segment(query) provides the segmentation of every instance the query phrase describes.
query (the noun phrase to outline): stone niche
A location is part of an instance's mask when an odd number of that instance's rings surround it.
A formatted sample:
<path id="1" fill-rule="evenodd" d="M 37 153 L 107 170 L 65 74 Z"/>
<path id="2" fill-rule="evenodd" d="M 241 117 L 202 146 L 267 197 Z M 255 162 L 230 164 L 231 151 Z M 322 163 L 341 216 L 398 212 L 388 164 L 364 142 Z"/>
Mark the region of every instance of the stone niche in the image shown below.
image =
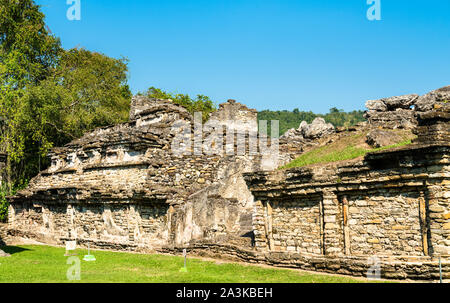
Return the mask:
<path id="1" fill-rule="evenodd" d="M 373 190 L 362 193 L 355 193 L 348 195 L 348 221 L 349 253 L 353 255 L 369 255 L 373 254 L 382 255 L 417 255 L 421 256 L 425 255 L 422 240 L 421 223 L 419 211 L 420 207 L 420 199 L 425 195 L 421 191 L 415 188 L 407 190 L 396 189 L 391 191 L 377 190 Z"/>

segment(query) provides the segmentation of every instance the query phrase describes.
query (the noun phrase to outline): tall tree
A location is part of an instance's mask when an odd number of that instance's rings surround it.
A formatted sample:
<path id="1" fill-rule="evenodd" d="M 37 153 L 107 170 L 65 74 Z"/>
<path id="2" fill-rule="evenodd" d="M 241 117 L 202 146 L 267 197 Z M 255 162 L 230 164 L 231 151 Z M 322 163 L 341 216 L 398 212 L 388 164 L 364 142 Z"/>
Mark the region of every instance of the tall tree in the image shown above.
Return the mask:
<path id="1" fill-rule="evenodd" d="M 26 105 L 23 98 L 28 87 L 37 84 L 51 73 L 51 69 L 57 65 L 60 52 L 62 51 L 59 39 L 49 34 L 45 27 L 44 14 L 40 12 L 39 6 L 31 0 L 0 0 L 0 116 L 2 120 L 0 143 L 8 154 L 7 167 L 7 182 L 10 192 L 12 183 L 12 163 L 20 161 L 24 154 L 27 128 Z"/>
<path id="2" fill-rule="evenodd" d="M 127 121 L 131 97 L 131 93 L 127 84 L 127 60 L 110 58 L 102 54 L 82 49 L 65 50 L 61 48 L 59 40 L 47 32 L 43 16 L 39 7 L 31 0 L 0 0 L 0 91 L 0 124 L 1 138 L 0 144 L 8 155 L 7 171 L 9 190 L 15 185 L 22 183 L 34 175 L 47 164 L 45 155 L 50 147 L 62 145 L 96 127 Z"/>
<path id="3" fill-rule="evenodd" d="M 80 136 L 88 130 L 98 127 L 126 121 L 128 117 L 131 98 L 131 93 L 127 83 L 127 60 L 123 58 L 119 59 L 110 58 L 102 54 L 81 49 L 71 49 L 62 54 L 58 65 L 53 71 L 50 77 L 42 81 L 37 85 L 30 88 L 25 96 L 28 114 L 33 116 L 33 120 L 37 122 L 35 132 L 42 132 L 42 139 L 51 142 L 55 145 L 61 145 L 72 139 Z"/>
<path id="4" fill-rule="evenodd" d="M 53 69 L 51 75 L 37 85 L 30 86 L 23 98 L 25 107 L 24 112 L 28 119 L 27 127 L 31 136 L 28 141 L 28 150 L 32 151 L 27 160 L 27 165 L 24 169 L 21 178 L 33 175 L 41 168 L 47 164 L 47 159 L 43 157 L 50 147 L 63 145 L 75 138 L 80 137 L 83 133 L 96 127 L 127 121 L 131 98 L 131 93 L 127 84 L 127 60 L 110 58 L 102 54 L 81 49 L 72 49 L 62 53 L 58 66 Z M 41 153 L 41 157 L 36 157 L 37 153 Z"/>

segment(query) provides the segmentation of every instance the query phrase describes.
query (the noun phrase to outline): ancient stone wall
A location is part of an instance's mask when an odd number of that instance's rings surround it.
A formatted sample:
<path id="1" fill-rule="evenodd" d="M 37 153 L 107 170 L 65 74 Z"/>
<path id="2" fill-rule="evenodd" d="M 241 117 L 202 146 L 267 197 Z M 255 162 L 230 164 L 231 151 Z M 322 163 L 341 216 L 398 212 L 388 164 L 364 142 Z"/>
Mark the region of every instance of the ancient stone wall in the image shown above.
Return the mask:
<path id="1" fill-rule="evenodd" d="M 212 154 L 203 151 L 199 154 L 195 154 L 195 144 L 188 148 L 189 153 L 174 153 L 172 147 L 180 129 L 173 126 L 187 124 L 189 133 L 185 135 L 191 140 L 194 132 L 193 119 L 185 109 L 167 100 L 149 100 L 143 97 L 134 97 L 130 113 L 130 122 L 109 127 L 100 128 L 60 148 L 53 149 L 50 154 L 51 166 L 31 181 L 29 187 L 10 199 L 9 223 L 11 236 L 19 240 L 29 238 L 46 243 L 60 244 L 69 239 L 75 239 L 80 243 L 91 242 L 92 247 L 151 250 L 166 245 L 183 245 L 197 239 L 217 239 L 242 236 L 252 231 L 253 198 L 243 178 L 242 173 L 261 169 L 261 158 L 259 154 L 249 155 L 249 134 L 239 135 L 242 129 L 236 129 L 231 147 L 233 153 Z M 252 116 L 256 120 L 255 111 L 249 110 L 245 115 L 246 107 L 238 103 L 228 102 L 214 116 L 220 117 L 225 126 L 232 113 L 239 113 L 238 117 L 244 117 L 244 123 L 250 123 Z M 244 140 L 244 151 L 239 154 L 238 147 L 239 140 Z M 207 138 L 211 138 L 211 133 L 204 133 L 200 143 L 205 143 Z M 239 124 L 237 120 L 232 120 L 233 125 Z M 230 148 L 229 144 L 222 149 Z"/>
<path id="2" fill-rule="evenodd" d="M 435 279 L 438 268 L 437 257 L 442 256 L 444 277 L 450 277 L 450 214 L 449 105 L 440 101 L 433 106 L 433 111 L 415 112 L 417 138 L 412 145 L 369 153 L 363 159 L 284 170 L 268 170 L 265 161 L 283 163 L 302 152 L 302 147 L 286 138 L 280 142 L 280 152 L 277 156 L 250 152 L 250 141 L 262 142 L 261 138 L 243 134 L 243 130 L 236 121 L 227 122 L 234 112 L 249 125 L 256 125 L 256 115 L 241 104 L 230 101 L 209 118 L 219 118 L 217 125 L 226 127 L 218 133 L 208 129 L 200 141 L 207 148 L 200 153 L 184 139 L 193 139 L 195 132 L 194 118 L 184 109 L 168 100 L 149 100 L 143 97 L 134 97 L 129 122 L 109 127 L 100 128 L 50 153 L 52 165 L 31 181 L 29 187 L 10 198 L 8 241 L 34 240 L 43 243 L 62 245 L 66 240 L 75 240 L 82 246 L 90 243 L 91 247 L 139 251 L 177 252 L 187 247 L 193 254 L 227 257 L 246 261 L 358 275 L 364 275 L 370 267 L 367 258 L 373 256 L 379 258 L 384 278 Z M 223 154 L 209 153 L 218 138 L 224 138 L 225 128 L 235 130 L 232 143 L 221 146 Z M 188 153 L 173 153 L 174 142 L 182 143 Z M 239 140 L 244 141 L 244 153 L 238 153 Z M 188 125 L 179 138 L 180 128 L 174 125 Z M 441 92 L 429 96 L 442 99 L 445 94 Z"/>
<path id="3" fill-rule="evenodd" d="M 410 266 L 404 258 L 411 260 L 427 260 L 436 269 L 436 258 L 440 256 L 447 262 L 450 257 L 450 165 L 448 133 L 449 111 L 448 105 L 439 110 L 420 114 L 417 139 L 414 144 L 405 147 L 370 153 L 362 160 L 354 160 L 341 163 L 292 169 L 272 172 L 258 172 L 245 174 L 245 178 L 256 202 L 253 224 L 257 252 L 268 252 L 281 262 L 287 258 L 287 254 L 297 253 L 301 255 L 323 256 L 334 259 L 332 263 L 344 263 L 370 256 L 382 258 L 386 268 L 392 267 L 394 263 Z M 399 271 L 398 276 L 418 278 L 415 274 Z M 386 277 L 392 277 L 392 273 L 385 271 Z M 444 275 L 450 278 L 449 267 Z"/>
<path id="4" fill-rule="evenodd" d="M 257 116 L 257 111 L 253 109 L 250 109 L 246 106 L 233 100 L 234 99 L 230 99 L 225 103 L 219 104 L 219 110 L 214 112 L 210 115 L 210 119 L 217 121 L 221 124 L 234 129 L 239 130 L 252 130 L 256 131 L 258 129 Z"/>

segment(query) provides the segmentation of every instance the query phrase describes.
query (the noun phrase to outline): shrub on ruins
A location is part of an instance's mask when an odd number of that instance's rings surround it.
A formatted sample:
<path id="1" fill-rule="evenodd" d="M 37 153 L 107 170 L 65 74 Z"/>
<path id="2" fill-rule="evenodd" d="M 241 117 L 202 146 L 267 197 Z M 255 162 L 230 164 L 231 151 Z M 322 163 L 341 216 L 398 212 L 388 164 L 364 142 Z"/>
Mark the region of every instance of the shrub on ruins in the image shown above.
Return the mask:
<path id="1" fill-rule="evenodd" d="M 96 127 L 122 122 L 127 120 L 131 99 L 131 93 L 127 84 L 127 60 L 110 58 L 102 54 L 82 49 L 64 50 L 61 46 L 59 39 L 48 31 L 44 21 L 44 15 L 32 0 L 1 0 L 0 5 L 0 98 L 0 151 L 8 153 L 6 169 L 8 191 L 33 176 L 46 165 L 46 154 L 49 148 L 56 145 L 62 145 Z"/>
<path id="2" fill-rule="evenodd" d="M 208 119 L 210 113 L 214 112 L 216 110 L 216 106 L 212 100 L 208 96 L 202 95 L 197 95 L 195 99 L 186 94 L 175 94 L 164 91 L 162 89 L 151 87 L 143 94 L 149 98 L 166 99 L 171 99 L 174 103 L 182 106 L 188 110 L 192 115 L 196 112 L 202 112 L 203 123 Z"/>

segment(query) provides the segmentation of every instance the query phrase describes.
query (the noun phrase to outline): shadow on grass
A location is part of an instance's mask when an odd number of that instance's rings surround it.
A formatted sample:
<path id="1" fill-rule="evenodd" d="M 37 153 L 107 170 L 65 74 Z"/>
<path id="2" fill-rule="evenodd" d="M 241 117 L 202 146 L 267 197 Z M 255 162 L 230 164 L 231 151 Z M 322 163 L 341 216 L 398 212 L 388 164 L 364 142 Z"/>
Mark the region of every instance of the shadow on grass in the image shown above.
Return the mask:
<path id="1" fill-rule="evenodd" d="M 11 255 L 17 253 L 19 253 L 25 251 L 29 251 L 30 249 L 14 246 L 0 246 L 0 249 L 7 253 Z"/>

